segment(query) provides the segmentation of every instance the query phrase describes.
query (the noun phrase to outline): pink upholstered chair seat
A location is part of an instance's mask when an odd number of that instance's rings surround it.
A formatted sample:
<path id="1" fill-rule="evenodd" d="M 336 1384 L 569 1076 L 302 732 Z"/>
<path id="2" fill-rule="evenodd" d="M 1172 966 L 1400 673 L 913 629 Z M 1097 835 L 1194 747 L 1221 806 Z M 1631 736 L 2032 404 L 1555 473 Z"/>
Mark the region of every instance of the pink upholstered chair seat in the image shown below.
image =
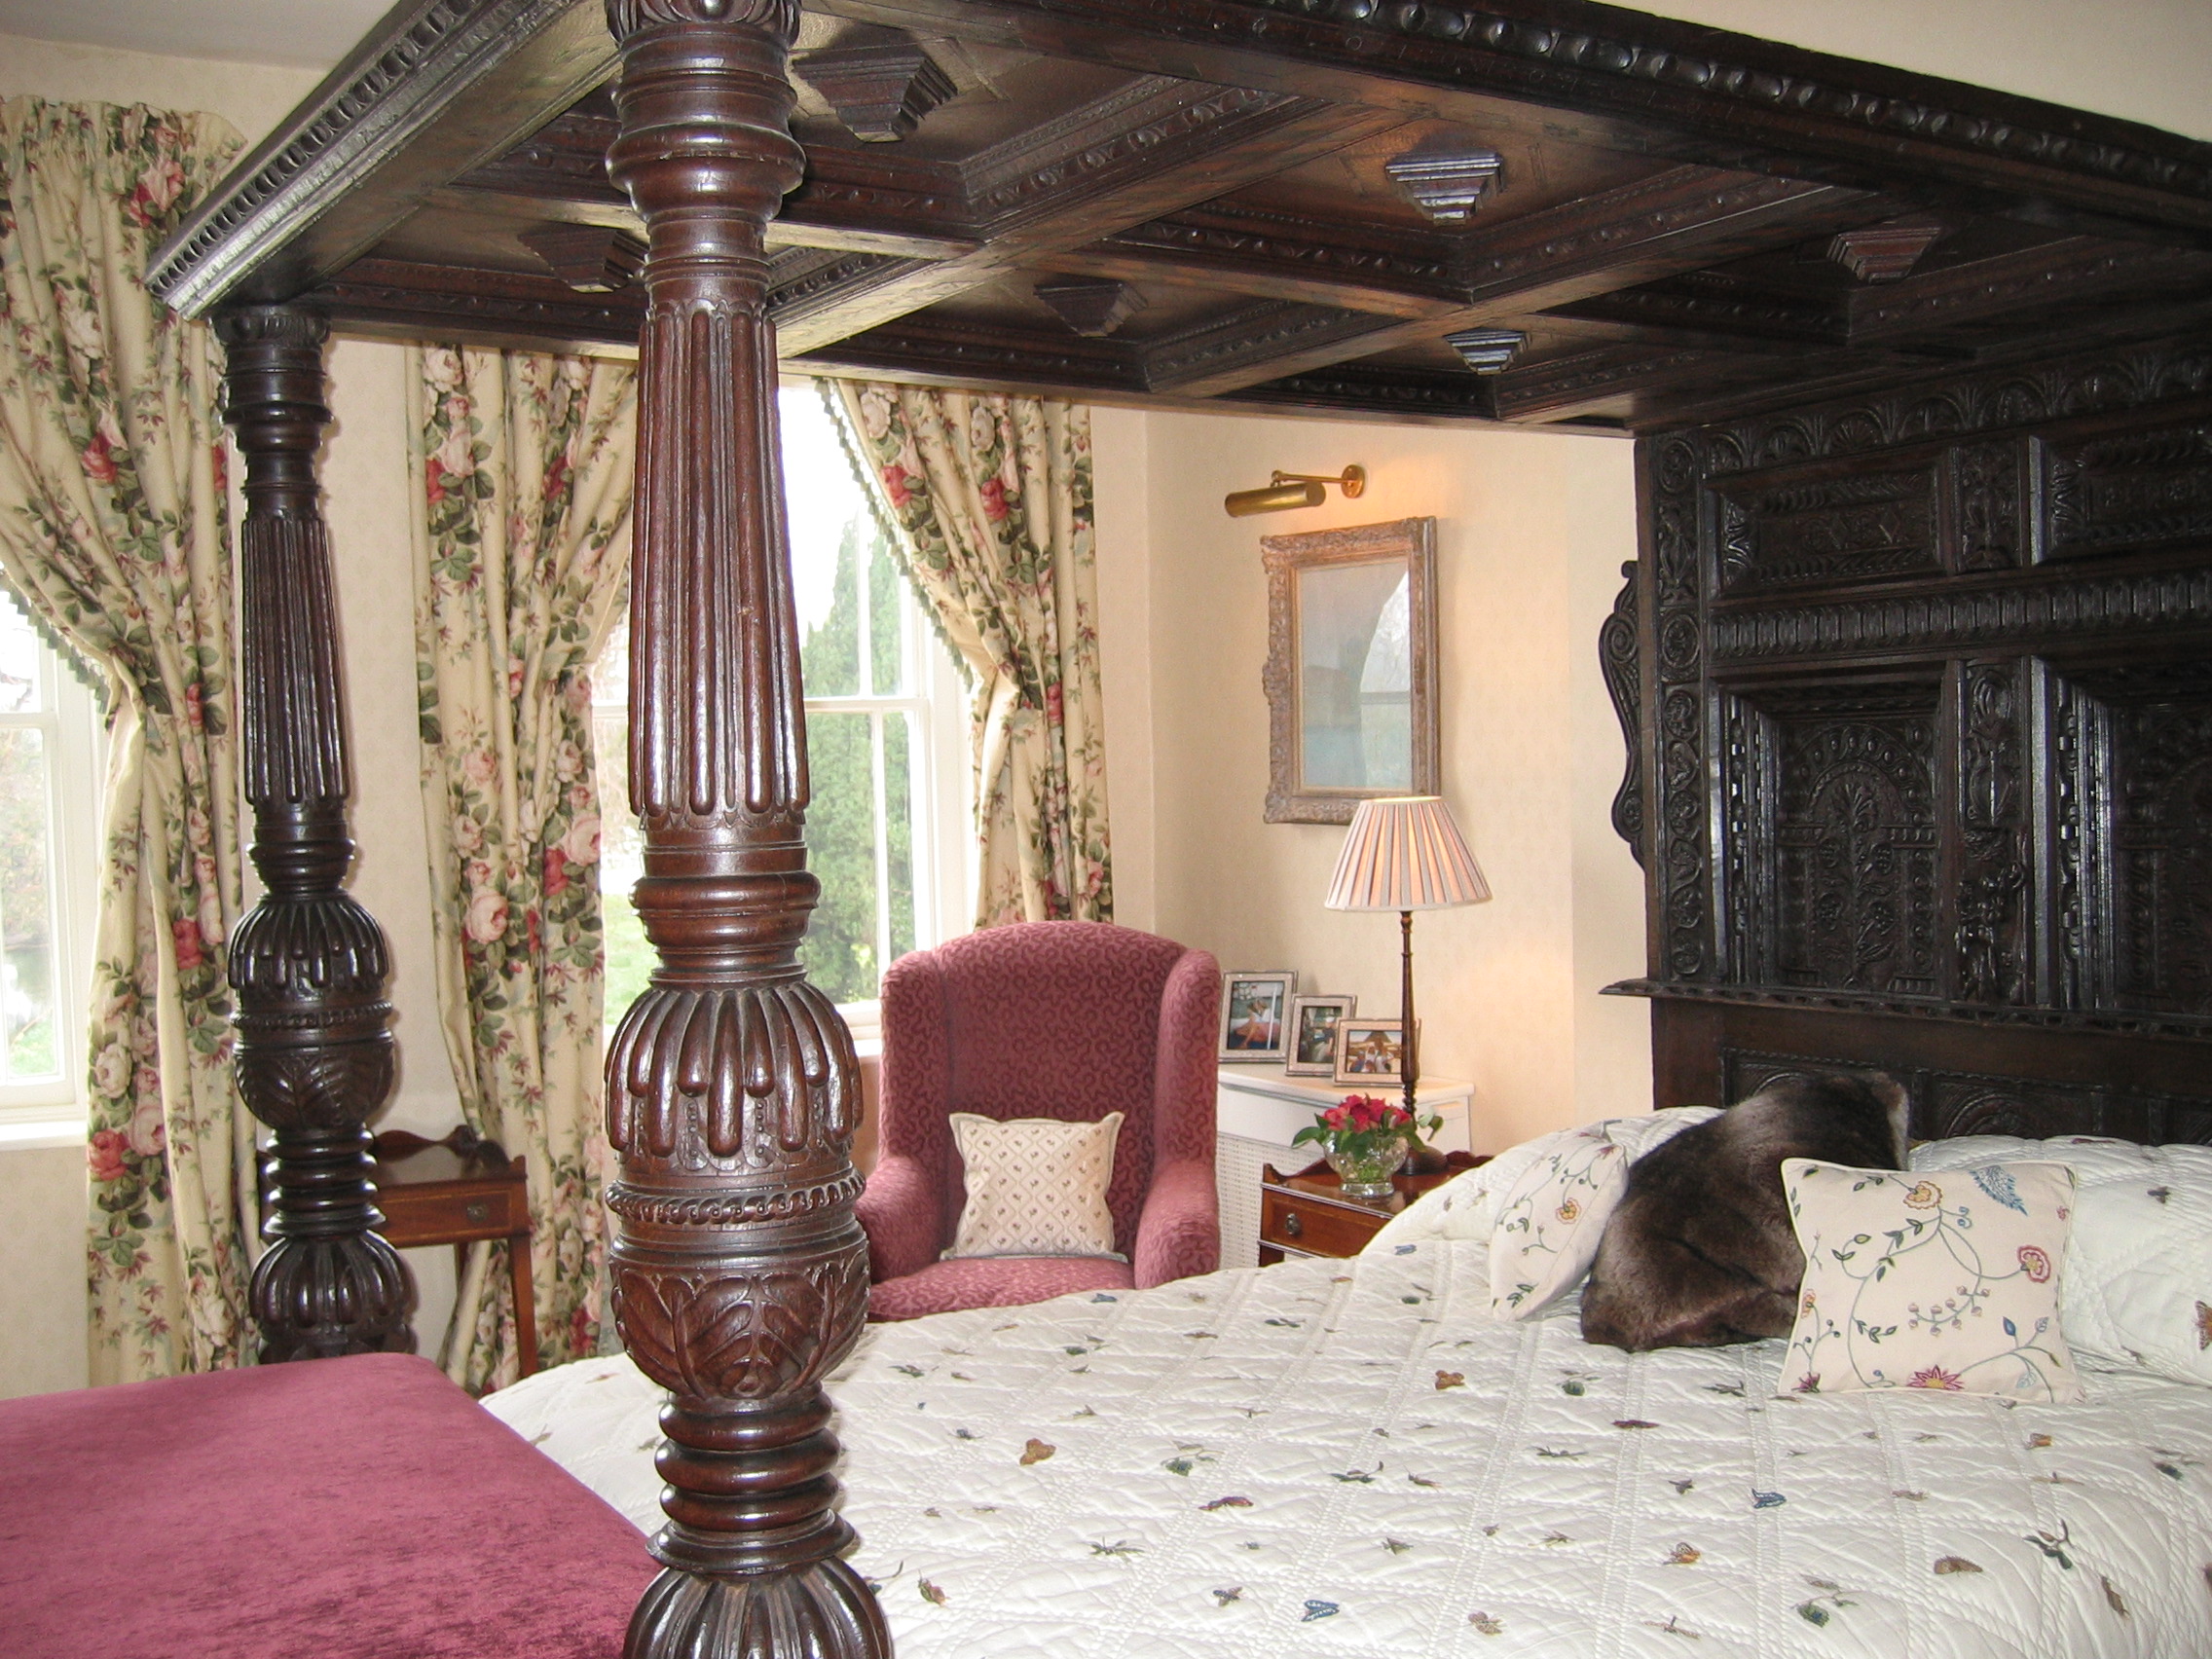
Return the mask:
<path id="1" fill-rule="evenodd" d="M 1221 977 L 1212 956 L 1141 932 L 1104 923 L 1014 924 L 980 932 L 894 963 L 882 983 L 883 1057 L 879 1159 L 857 1207 L 870 1245 L 872 1317 L 903 1318 L 962 1308 L 1010 1306 L 1086 1290 L 1141 1288 L 1215 1269 L 1219 1262 L 1218 1209 L 1214 1182 L 1215 1049 Z M 1115 1223 L 1115 1249 L 1126 1258 L 991 1257 L 943 1262 L 965 1200 L 964 1173 L 948 1124 L 952 1112 L 1094 1123 L 1115 1110 L 1124 1114 L 1107 1198 Z"/>
<path id="2" fill-rule="evenodd" d="M 616 1659 L 633 1606 L 655 1570 L 643 1538 L 623 1517 L 479 1406 L 423 1358 L 365 1354 L 165 1380 L 0 1402 L 0 1653 L 51 1659 Z"/>
<path id="3" fill-rule="evenodd" d="M 878 1319 L 904 1319 L 940 1311 L 1028 1304 L 1077 1292 L 1134 1289 L 1134 1275 L 1128 1264 L 1104 1257 L 1014 1257 L 958 1259 L 931 1264 L 914 1272 L 870 1287 L 869 1312 Z"/>

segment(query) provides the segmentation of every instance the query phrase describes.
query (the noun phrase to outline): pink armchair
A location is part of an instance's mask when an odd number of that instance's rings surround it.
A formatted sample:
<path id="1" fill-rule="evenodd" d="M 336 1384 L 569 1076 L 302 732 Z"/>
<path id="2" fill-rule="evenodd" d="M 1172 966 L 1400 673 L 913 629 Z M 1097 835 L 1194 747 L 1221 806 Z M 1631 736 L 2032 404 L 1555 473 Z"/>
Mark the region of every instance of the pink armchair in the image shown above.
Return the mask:
<path id="1" fill-rule="evenodd" d="M 1139 931 L 1096 923 L 1053 922 L 996 927 L 899 960 L 882 980 L 880 1156 L 857 1207 L 871 1249 L 870 1315 L 896 1320 L 955 1309 L 1017 1305 L 1083 1290 L 1139 1288 L 1214 1270 L 1219 1264 L 1219 1224 L 1214 1173 L 1217 1022 L 1221 982 L 1214 957 Z M 938 1259 L 952 1239 L 965 1198 L 963 1172 L 947 1118 L 959 1110 L 1002 1120 L 1028 1117 L 1095 1122 L 1116 1109 L 1124 1112 L 1108 1197 L 1118 1249 L 1130 1260 L 1046 1257 Z"/>

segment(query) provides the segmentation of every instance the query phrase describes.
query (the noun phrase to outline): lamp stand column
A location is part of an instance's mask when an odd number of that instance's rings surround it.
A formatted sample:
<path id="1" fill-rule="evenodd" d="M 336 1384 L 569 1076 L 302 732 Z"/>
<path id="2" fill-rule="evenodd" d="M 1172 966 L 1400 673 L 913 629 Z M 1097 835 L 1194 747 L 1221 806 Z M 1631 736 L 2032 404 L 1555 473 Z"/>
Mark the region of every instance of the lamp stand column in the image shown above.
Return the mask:
<path id="1" fill-rule="evenodd" d="M 1415 1008 L 1412 940 L 1413 912 L 1401 910 L 1401 1051 L 1403 1104 L 1409 1118 L 1416 1118 L 1416 1099 L 1419 1078 L 1419 1052 Z"/>

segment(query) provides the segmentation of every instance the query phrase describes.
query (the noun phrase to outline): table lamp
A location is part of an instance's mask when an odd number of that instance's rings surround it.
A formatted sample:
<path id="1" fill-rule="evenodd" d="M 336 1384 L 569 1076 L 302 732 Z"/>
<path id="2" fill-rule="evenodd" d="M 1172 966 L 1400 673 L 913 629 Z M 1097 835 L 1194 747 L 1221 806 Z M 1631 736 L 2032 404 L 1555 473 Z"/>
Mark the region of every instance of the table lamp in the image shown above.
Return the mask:
<path id="1" fill-rule="evenodd" d="M 1419 1044 L 1415 1011 L 1412 943 L 1413 912 L 1488 902 L 1492 893 L 1443 799 L 1434 795 L 1363 799 L 1353 816 L 1324 903 L 1328 908 L 1354 911 L 1399 911 L 1401 926 L 1401 1053 L 1404 1108 L 1413 1117 L 1419 1077 Z"/>

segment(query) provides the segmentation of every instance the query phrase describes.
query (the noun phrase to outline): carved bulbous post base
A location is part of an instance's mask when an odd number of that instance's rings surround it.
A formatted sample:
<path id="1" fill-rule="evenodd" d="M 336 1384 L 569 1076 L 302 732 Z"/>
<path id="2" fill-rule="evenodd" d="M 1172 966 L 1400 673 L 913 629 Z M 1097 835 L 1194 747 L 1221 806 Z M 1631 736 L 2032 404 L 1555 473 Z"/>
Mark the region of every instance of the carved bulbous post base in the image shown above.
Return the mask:
<path id="1" fill-rule="evenodd" d="M 779 1659 L 840 1659 L 848 1654 L 890 1655 L 891 1643 L 876 1598 L 857 1573 L 842 1561 L 830 1559 L 805 1569 L 766 1577 L 734 1579 L 708 1578 L 673 1569 L 663 1571 L 648 1588 L 632 1617 L 625 1649 L 626 1659 L 699 1659 L 708 1655 L 775 1655 Z"/>
<path id="2" fill-rule="evenodd" d="M 608 1056 L 608 1140 L 620 1158 L 610 1272 L 618 1331 L 643 1370 L 673 1392 L 658 1460 L 668 1522 L 651 1546 L 667 1569 L 643 1599 L 629 1633 L 630 1659 L 890 1659 L 890 1639 L 871 1591 L 839 1558 L 853 1534 L 836 1513 L 835 1444 L 820 1381 L 853 1346 L 865 1319 L 868 1266 L 849 1148 L 861 1102 L 851 1038 L 829 999 L 805 980 L 797 955 L 820 888 L 805 866 L 806 766 L 796 627 L 783 520 L 773 332 L 766 318 L 765 225 L 804 166 L 788 125 L 793 99 L 786 59 L 798 21 L 796 0 L 608 0 L 608 22 L 623 58 L 609 170 L 646 220 L 648 312 L 640 344 L 640 431 L 631 608 L 631 803 L 645 830 L 645 875 L 634 901 L 660 966 L 617 1029 Z"/>
<path id="3" fill-rule="evenodd" d="M 316 482 L 316 455 L 331 414 L 323 399 L 324 318 L 299 307 L 254 306 L 218 313 L 214 325 L 226 351 L 226 409 L 245 463 L 246 514 L 240 531 L 240 704 L 243 791 L 255 813 L 251 856 L 268 891 L 231 938 L 229 970 L 238 1000 L 236 1066 L 241 1099 L 276 1134 L 270 1163 L 275 1204 L 263 1232 L 273 1242 L 253 1273 L 251 1298 L 267 1362 L 407 1347 L 409 1283 L 397 1254 L 380 1235 L 365 1124 L 388 1093 L 394 1074 L 386 940 L 372 916 L 342 888 L 353 850 L 347 818 L 350 780 L 339 679 L 333 575 Z"/>
<path id="4" fill-rule="evenodd" d="M 398 1254 L 374 1229 L 384 1220 L 376 1207 L 367 1130 L 357 1125 L 340 1129 L 279 1128 L 266 1167 L 277 1200 L 269 1227 L 271 1246 L 254 1268 L 250 1300 L 263 1339 L 263 1363 L 376 1351 L 404 1351 L 412 1346 L 408 1325 L 410 1285 Z"/>

